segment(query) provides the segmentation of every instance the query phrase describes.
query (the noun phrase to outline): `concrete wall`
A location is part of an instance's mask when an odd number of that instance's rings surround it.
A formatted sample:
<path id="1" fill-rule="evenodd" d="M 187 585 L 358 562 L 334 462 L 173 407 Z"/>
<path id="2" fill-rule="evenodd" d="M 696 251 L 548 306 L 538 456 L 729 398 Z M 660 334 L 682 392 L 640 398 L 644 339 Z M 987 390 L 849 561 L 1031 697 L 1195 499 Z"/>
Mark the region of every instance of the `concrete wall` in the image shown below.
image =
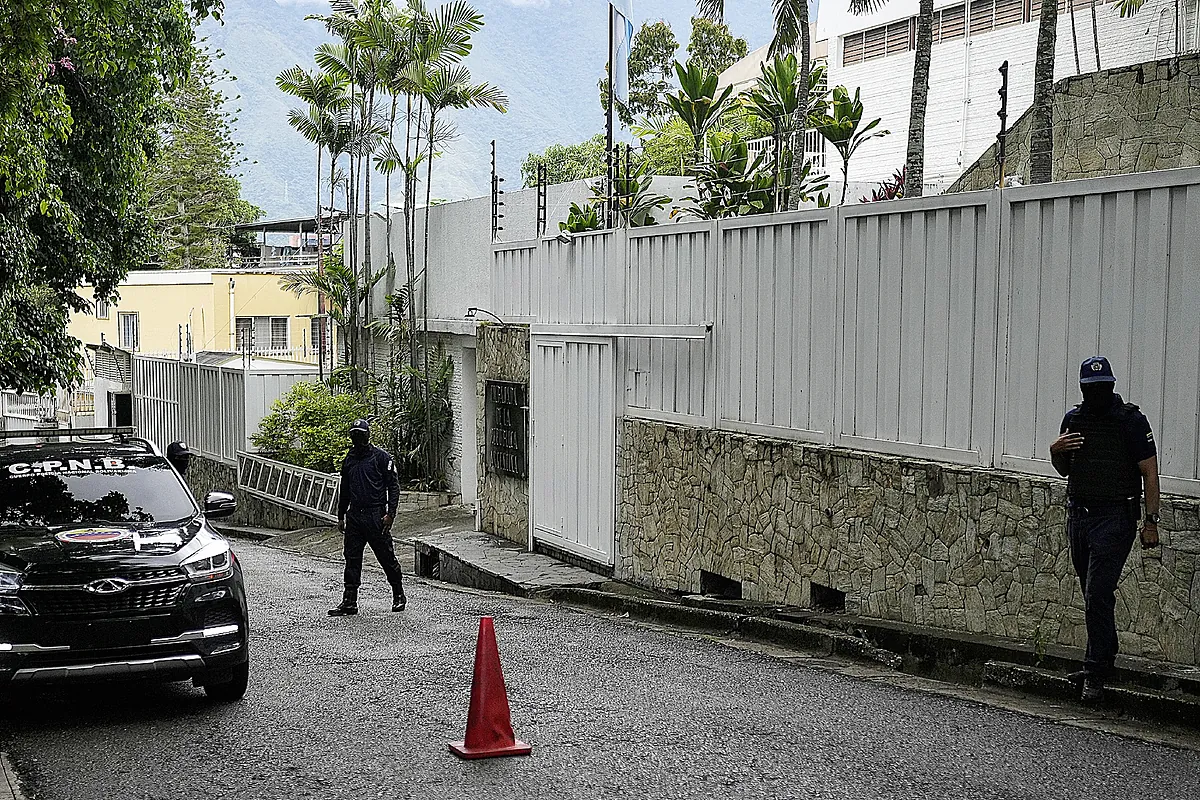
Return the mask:
<path id="1" fill-rule="evenodd" d="M 490 380 L 512 381 L 530 384 L 529 326 L 483 324 L 479 326 L 477 336 L 477 382 L 478 424 L 477 431 L 479 474 L 478 511 L 481 530 L 498 535 L 518 543 L 527 544 L 529 540 L 529 481 L 489 471 L 486 465 L 485 407 L 484 396 L 486 382 Z"/>
<path id="2" fill-rule="evenodd" d="M 845 593 L 846 610 L 867 616 L 962 631 L 1080 646 L 1086 643 L 1082 598 L 1066 549 L 1064 481 L 629 419 L 623 422 L 618 455 L 617 577 L 662 590 L 697 592 L 701 569 L 742 583 L 744 598 L 770 603 L 807 606 L 816 583 Z M 1200 665 L 1200 500 L 1164 497 L 1161 552 L 1146 556 L 1136 545 L 1123 575 L 1116 604 L 1122 652 Z"/>
<path id="3" fill-rule="evenodd" d="M 329 526 L 328 522 L 242 492 L 237 487 L 237 475 L 235 467 L 215 460 L 194 455 L 190 459 L 186 480 L 197 501 L 201 504 L 205 495 L 212 490 L 233 493 L 239 507 L 233 516 L 217 521 L 218 525 L 222 523 L 282 530 L 296 530 L 318 526 Z"/>
<path id="4" fill-rule="evenodd" d="M 1000 63 L 1009 60 L 1009 120 L 1015 120 L 1031 105 L 1036 48 L 1038 4 L 1035 0 L 1032 21 L 932 46 L 929 104 L 925 124 L 925 182 L 940 188 L 948 186 L 994 142 L 1000 125 L 997 118 Z M 874 182 L 885 178 L 905 163 L 914 55 L 912 51 L 842 67 L 842 38 L 838 36 L 831 47 L 829 84 L 861 87 L 866 119 L 882 118 L 881 127 L 891 131 L 891 135 L 864 144 L 851 161 L 850 180 Z M 1139 13 L 1130 19 L 1120 19 L 1114 3 L 1097 3 L 1101 69 L 1106 69 L 1173 55 L 1173 0 L 1148 0 Z M 1059 14 L 1055 73 L 1057 80 L 1076 74 L 1070 15 Z M 1092 43 L 1090 11 L 1075 12 L 1082 71 L 1095 70 L 1096 58 Z M 889 3 L 880 14 L 855 20 L 853 30 L 860 30 L 913 13 L 901 4 Z M 1193 25 L 1185 33 L 1185 46 L 1196 47 Z M 1195 7 L 1195 0 L 1182 0 L 1189 9 Z"/>
<path id="5" fill-rule="evenodd" d="M 1200 165 L 1200 54 L 1176 59 L 1155 61 L 1064 79 L 1054 86 L 1054 123 L 1053 180 L 1058 181 Z M 1033 111 L 1027 111 L 1012 127 L 1006 143 L 1006 174 L 1029 183 L 1029 149 Z M 969 191 L 994 187 L 998 174 L 995 144 L 955 182 L 949 191 Z"/>

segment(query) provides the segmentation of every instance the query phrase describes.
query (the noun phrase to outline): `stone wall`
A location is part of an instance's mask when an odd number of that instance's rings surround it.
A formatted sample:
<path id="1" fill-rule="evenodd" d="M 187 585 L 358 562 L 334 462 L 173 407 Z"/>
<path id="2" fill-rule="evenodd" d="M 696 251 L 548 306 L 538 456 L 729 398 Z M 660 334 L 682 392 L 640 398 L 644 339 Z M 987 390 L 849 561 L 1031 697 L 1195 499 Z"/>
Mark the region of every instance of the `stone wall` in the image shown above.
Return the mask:
<path id="1" fill-rule="evenodd" d="M 1064 481 L 629 419 L 623 421 L 618 460 L 617 577 L 661 590 L 697 593 L 702 569 L 742 583 L 743 598 L 769 603 L 804 606 L 812 602 L 814 584 L 845 592 L 845 610 L 867 616 L 962 631 L 1080 646 L 1086 643 L 1082 598 L 1066 549 Z M 1200 500 L 1164 497 L 1161 550 L 1146 556 L 1136 545 L 1122 578 L 1116 607 L 1122 652 L 1200 665 Z"/>
<path id="2" fill-rule="evenodd" d="M 479 486 L 478 505 L 481 529 L 521 544 L 528 544 L 529 484 L 527 480 L 491 472 L 486 465 L 486 418 L 485 387 L 488 380 L 514 381 L 528 385 L 530 379 L 529 326 L 480 324 L 477 334 L 477 369 Z"/>
<path id="3" fill-rule="evenodd" d="M 1200 165 L 1200 55 L 1189 55 L 1065 78 L 1054 85 L 1054 123 L 1053 180 L 1058 181 Z M 1029 184 L 1029 142 L 1032 125 L 1032 108 L 1012 125 L 1007 142 L 1007 174 Z M 993 188 L 998 178 L 994 144 L 947 191 L 954 192 Z"/>
<path id="4" fill-rule="evenodd" d="M 329 526 L 328 522 L 248 494 L 238 490 L 236 470 L 234 466 L 192 454 L 186 478 L 191 489 L 198 502 L 202 503 L 204 495 L 211 491 L 231 492 L 237 500 L 238 508 L 234 515 L 219 521 L 227 524 L 288 530 L 296 530 L 318 526 Z"/>

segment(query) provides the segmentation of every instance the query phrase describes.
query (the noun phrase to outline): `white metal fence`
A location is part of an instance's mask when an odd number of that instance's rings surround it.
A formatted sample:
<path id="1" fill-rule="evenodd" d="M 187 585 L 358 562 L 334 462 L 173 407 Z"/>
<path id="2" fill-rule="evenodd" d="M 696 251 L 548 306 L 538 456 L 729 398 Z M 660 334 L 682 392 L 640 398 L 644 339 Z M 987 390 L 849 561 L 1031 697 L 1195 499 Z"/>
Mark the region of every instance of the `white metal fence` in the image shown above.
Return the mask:
<path id="1" fill-rule="evenodd" d="M 172 441 L 185 440 L 192 453 L 235 465 L 237 452 L 248 448 L 250 438 L 275 401 L 283 396 L 297 382 L 316 379 L 317 369 L 291 365 L 279 368 L 263 367 L 248 369 L 197 364 L 171 359 L 135 356 L 133 360 L 133 405 L 134 423 L 140 434 L 163 448 Z"/>
<path id="2" fill-rule="evenodd" d="M 1156 431 L 1165 490 L 1200 496 L 1200 224 L 1200 169 L 1185 169 L 841 208 L 576 236 L 570 244 L 545 239 L 496 247 L 492 277 L 495 310 L 501 317 L 533 317 L 537 329 L 611 337 L 617 342 L 617 381 L 626 414 L 940 460 L 1049 474 L 1047 453 L 1065 410 L 1078 400 L 1076 365 L 1089 354 L 1107 354 L 1118 374 L 1118 391 L 1143 407 Z M 711 321 L 716 325 L 706 342 L 637 337 L 636 325 L 696 325 Z"/>

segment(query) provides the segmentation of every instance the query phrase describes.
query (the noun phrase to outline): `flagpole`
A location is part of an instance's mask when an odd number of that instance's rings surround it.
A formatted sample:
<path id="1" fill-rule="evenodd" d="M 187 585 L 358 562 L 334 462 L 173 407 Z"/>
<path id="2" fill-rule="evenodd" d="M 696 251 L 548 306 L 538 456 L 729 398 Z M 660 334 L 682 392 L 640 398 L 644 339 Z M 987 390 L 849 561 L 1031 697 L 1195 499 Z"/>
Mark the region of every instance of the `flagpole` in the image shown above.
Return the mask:
<path id="1" fill-rule="evenodd" d="M 614 8 L 609 1 L 608 6 L 608 25 L 609 29 L 608 44 L 608 74 L 609 92 L 607 105 L 606 134 L 607 143 L 606 150 L 606 209 L 605 213 L 606 227 L 613 227 L 613 147 L 614 141 L 613 120 L 615 87 L 614 78 L 614 68 L 615 54 L 614 47 L 615 13 Z"/>

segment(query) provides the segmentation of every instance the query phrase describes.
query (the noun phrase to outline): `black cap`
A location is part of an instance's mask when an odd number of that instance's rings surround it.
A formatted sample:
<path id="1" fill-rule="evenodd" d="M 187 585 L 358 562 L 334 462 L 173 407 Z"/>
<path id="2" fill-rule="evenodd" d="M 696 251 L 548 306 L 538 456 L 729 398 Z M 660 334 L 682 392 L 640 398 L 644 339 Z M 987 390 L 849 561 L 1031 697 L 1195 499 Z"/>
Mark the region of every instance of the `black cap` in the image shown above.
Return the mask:
<path id="1" fill-rule="evenodd" d="M 370 431 L 369 423 L 366 419 L 360 418 L 354 420 L 351 424 L 349 430 L 351 433 L 359 431 L 369 435 Z"/>
<path id="2" fill-rule="evenodd" d="M 185 457 L 190 456 L 190 452 L 185 442 L 179 441 L 168 444 L 166 452 L 166 457 L 169 459 L 180 457 Z"/>
<path id="3" fill-rule="evenodd" d="M 1102 356 L 1093 356 L 1083 361 L 1080 368 L 1080 384 L 1087 384 L 1101 382 L 1108 382 L 1115 383 L 1115 378 L 1108 360 Z"/>

